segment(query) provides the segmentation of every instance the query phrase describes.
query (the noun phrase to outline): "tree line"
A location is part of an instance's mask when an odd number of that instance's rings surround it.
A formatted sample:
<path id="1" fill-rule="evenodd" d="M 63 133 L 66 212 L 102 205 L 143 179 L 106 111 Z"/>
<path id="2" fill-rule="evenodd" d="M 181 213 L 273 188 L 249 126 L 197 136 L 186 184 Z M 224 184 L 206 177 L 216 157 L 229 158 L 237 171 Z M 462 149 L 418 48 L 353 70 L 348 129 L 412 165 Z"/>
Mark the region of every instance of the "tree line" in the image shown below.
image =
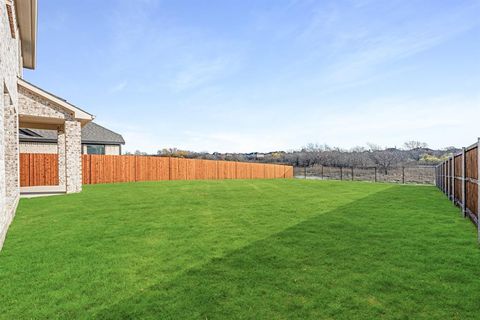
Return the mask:
<path id="1" fill-rule="evenodd" d="M 166 156 L 199 159 L 275 163 L 287 164 L 299 167 L 310 167 L 318 165 L 347 168 L 348 167 L 375 167 L 387 174 L 390 169 L 401 166 L 424 165 L 435 165 L 441 162 L 454 153 L 460 150 L 454 147 L 449 147 L 438 150 L 430 149 L 426 143 L 417 141 L 406 141 L 401 148 L 393 147 L 384 147 L 368 142 L 366 146 L 359 146 L 349 149 L 344 149 L 323 144 L 315 144 L 311 143 L 297 150 L 283 151 L 277 151 L 265 153 L 254 152 L 248 153 L 219 153 L 197 152 L 172 148 L 166 148 L 158 151 L 157 156 Z M 137 150 L 134 154 L 139 155 L 146 155 L 148 154 Z"/>

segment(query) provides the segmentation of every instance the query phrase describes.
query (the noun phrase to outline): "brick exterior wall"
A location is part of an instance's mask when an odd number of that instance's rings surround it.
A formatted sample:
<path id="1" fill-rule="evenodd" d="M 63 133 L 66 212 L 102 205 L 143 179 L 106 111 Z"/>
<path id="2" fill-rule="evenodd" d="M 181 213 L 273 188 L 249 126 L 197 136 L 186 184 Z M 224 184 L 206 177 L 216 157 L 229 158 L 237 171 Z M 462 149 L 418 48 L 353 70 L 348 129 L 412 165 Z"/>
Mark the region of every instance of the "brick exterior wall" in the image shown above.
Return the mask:
<path id="1" fill-rule="evenodd" d="M 16 21 L 13 22 L 15 38 L 13 38 L 6 8 L 6 0 L 0 0 L 0 84 L 3 91 L 3 99 L 0 99 L 0 249 L 5 238 L 7 230 L 13 218 L 19 198 L 18 177 L 19 173 L 18 168 L 18 139 L 15 138 L 15 131 L 18 135 L 18 105 L 17 78 L 22 76 L 22 67 L 20 58 L 20 44 Z M 15 13 L 12 18 L 15 19 Z M 12 132 L 13 129 L 17 130 Z"/>
<path id="2" fill-rule="evenodd" d="M 19 114 L 21 114 L 46 118 L 58 119 L 59 121 L 68 120 L 74 120 L 73 115 L 65 110 L 61 107 L 38 95 L 24 88 L 20 88 L 18 91 L 19 94 L 18 99 L 19 110 Z"/>
<path id="3" fill-rule="evenodd" d="M 58 152 L 57 143 L 35 142 L 20 142 L 20 153 L 25 153 L 46 154 L 57 154 Z"/>
<path id="4" fill-rule="evenodd" d="M 46 154 L 57 154 L 58 150 L 57 143 L 41 142 L 27 142 L 23 141 L 25 142 L 20 142 L 20 153 Z M 105 155 L 121 155 L 120 149 L 121 150 L 120 146 L 116 145 L 105 145 Z M 87 154 L 87 147 L 83 143 L 82 148 L 82 154 Z"/>
<path id="5" fill-rule="evenodd" d="M 105 154 L 108 155 L 119 155 L 121 154 L 121 150 L 120 146 L 116 145 L 106 145 L 105 148 Z"/>

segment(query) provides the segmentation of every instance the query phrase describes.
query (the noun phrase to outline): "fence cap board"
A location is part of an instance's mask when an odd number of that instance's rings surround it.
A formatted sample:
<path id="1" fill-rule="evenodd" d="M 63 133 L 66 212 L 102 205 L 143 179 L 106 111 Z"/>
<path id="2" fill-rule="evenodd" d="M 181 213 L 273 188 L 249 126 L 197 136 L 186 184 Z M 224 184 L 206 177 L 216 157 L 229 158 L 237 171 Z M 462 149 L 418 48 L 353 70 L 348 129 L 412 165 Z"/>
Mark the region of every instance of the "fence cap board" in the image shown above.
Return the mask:
<path id="1" fill-rule="evenodd" d="M 467 147 L 466 146 L 466 151 L 469 151 L 478 147 L 479 143 L 477 142 L 473 144 Z M 480 138 L 479 139 L 480 141 Z"/>

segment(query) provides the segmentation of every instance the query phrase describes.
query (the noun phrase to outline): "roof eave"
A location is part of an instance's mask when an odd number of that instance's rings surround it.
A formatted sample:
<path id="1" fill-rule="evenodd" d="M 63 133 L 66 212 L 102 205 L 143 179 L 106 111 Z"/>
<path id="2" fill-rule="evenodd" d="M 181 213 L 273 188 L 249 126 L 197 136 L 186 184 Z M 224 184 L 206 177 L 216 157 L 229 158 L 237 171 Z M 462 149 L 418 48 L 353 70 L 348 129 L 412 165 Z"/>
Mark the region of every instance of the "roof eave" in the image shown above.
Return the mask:
<path id="1" fill-rule="evenodd" d="M 61 99 L 30 83 L 20 78 L 17 81 L 18 85 L 32 92 L 37 94 L 62 107 L 67 110 L 73 114 L 74 118 L 80 122 L 82 127 L 86 124 L 94 119 L 94 116 L 62 99 Z"/>
<path id="2" fill-rule="evenodd" d="M 39 138 L 26 138 L 20 137 L 19 140 L 19 142 L 30 142 L 47 143 L 57 143 L 58 139 Z"/>
<path id="3" fill-rule="evenodd" d="M 23 68 L 35 69 L 36 63 L 36 51 L 37 29 L 37 0 L 15 0 L 15 10 L 17 18 L 17 22 L 20 33 L 21 47 L 23 63 Z"/>
<path id="4" fill-rule="evenodd" d="M 84 144 L 92 144 L 109 145 L 123 145 L 125 144 L 124 140 L 123 142 L 113 141 L 104 141 L 88 140 L 84 140 L 82 139 L 81 143 Z"/>

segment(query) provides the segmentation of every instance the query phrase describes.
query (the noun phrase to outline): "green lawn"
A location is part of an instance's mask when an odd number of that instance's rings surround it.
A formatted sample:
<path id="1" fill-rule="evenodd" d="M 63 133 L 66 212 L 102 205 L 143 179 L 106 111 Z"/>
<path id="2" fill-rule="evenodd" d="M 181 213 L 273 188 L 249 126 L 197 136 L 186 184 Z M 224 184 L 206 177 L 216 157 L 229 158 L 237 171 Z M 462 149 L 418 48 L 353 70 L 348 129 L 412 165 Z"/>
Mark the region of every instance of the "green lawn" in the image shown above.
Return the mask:
<path id="1" fill-rule="evenodd" d="M 241 181 L 178 181 L 86 186 L 81 194 L 22 200 L 0 256 L 0 318 L 9 319 L 39 318 L 72 318 L 231 319 L 428 319 L 467 319 L 480 317 L 480 248 L 477 244 L 475 226 L 460 216 L 459 211 L 434 187 L 328 181 L 281 180 L 245 180 Z"/>

